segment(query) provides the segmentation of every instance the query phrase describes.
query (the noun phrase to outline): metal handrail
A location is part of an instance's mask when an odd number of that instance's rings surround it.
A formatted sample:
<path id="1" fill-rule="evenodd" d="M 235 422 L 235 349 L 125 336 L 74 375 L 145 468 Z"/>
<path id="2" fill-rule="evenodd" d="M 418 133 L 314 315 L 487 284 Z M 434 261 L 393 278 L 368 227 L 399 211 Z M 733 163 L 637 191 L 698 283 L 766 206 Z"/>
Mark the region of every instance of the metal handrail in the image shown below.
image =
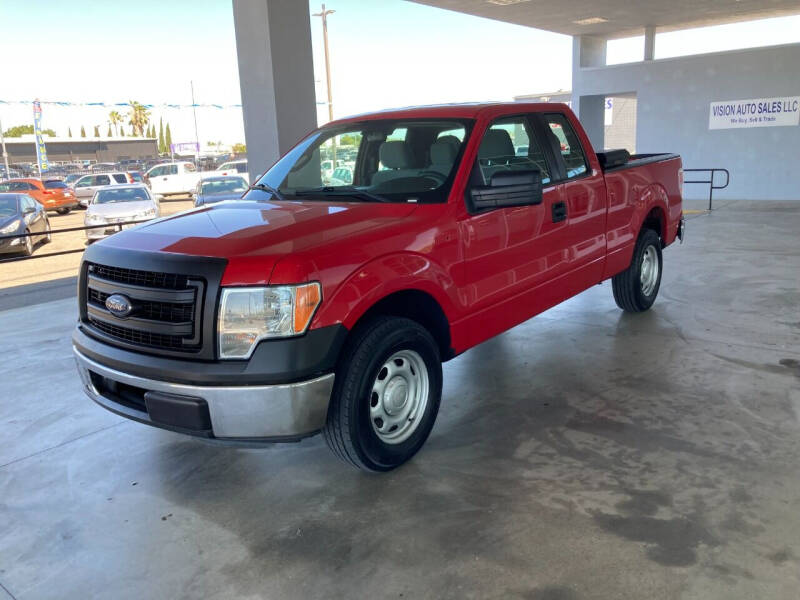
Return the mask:
<path id="1" fill-rule="evenodd" d="M 683 169 L 684 173 L 693 172 L 705 172 L 709 173 L 709 178 L 701 180 L 684 180 L 684 184 L 705 184 L 709 185 L 709 197 L 708 210 L 711 211 L 712 207 L 713 191 L 727 188 L 730 181 L 730 175 L 728 170 L 723 168 L 695 168 L 691 169 Z M 720 172 L 725 174 L 725 184 L 718 186 L 714 184 L 714 177 L 716 172 Z"/>
<path id="2" fill-rule="evenodd" d="M 154 219 L 149 219 L 110 223 L 79 227 L 74 227 L 52 230 L 44 232 L 34 233 L 27 232 L 22 234 L 14 234 L 0 235 L 0 240 L 16 238 L 35 237 L 40 237 L 50 234 L 54 234 L 103 228 L 115 227 L 118 231 L 122 231 L 122 226 L 144 223 Z M 75 253 L 84 252 L 86 248 L 75 249 L 28 256 L 19 256 L 8 258 L 0 259 L 0 264 L 47 257 L 58 256 Z"/>

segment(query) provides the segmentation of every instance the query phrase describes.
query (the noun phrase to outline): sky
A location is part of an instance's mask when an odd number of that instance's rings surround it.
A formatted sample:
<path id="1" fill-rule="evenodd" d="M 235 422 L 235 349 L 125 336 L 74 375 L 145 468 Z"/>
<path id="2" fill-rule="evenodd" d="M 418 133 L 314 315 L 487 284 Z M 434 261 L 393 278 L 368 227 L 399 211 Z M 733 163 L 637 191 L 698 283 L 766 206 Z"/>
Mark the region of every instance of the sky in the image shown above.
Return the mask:
<path id="1" fill-rule="evenodd" d="M 0 70 L 0 100 L 41 100 L 112 103 L 133 100 L 148 104 L 191 104 L 190 80 L 194 85 L 196 102 L 226 105 L 241 103 L 231 0 L 140 0 L 136 3 L 95 0 L 0 0 Z M 326 0 L 327 8 L 337 10 L 329 19 L 334 117 L 406 105 L 483 100 L 510 100 L 516 95 L 570 89 L 572 40 L 567 36 L 465 15 L 399 0 Z M 657 35 L 656 58 L 758 45 L 800 42 L 800 16 Z M 68 126 L 76 138 L 82 124 L 90 136 L 96 124 L 104 136 L 108 127 L 108 108 L 44 106 L 43 124 L 66 136 Z M 197 117 L 199 136 L 203 148 L 210 141 L 229 143 L 245 141 L 240 109 L 198 108 Z M 195 139 L 192 109 L 152 109 L 152 119 L 169 121 L 175 143 Z M 311 17 L 317 100 L 323 101 L 326 95 L 320 19 Z M 642 59 L 643 38 L 611 41 L 608 52 L 610 63 Z M 3 129 L 33 121 L 30 105 L 0 105 Z M 328 119 L 325 105 L 319 105 L 319 123 Z M 41 25 L 45 23 L 58 23 L 58 35 Z M 312 2 L 312 12 L 319 12 L 319 2 Z"/>

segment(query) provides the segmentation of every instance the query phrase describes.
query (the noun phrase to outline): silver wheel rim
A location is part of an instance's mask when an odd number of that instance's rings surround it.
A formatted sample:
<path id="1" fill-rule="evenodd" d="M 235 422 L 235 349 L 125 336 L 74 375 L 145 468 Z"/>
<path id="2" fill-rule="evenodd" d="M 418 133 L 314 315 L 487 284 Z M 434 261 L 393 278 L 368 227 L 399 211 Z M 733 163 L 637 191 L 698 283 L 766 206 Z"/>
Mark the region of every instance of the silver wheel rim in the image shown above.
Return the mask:
<path id="1" fill-rule="evenodd" d="M 641 288 L 643 295 L 650 296 L 655 288 L 658 280 L 659 272 L 659 264 L 657 251 L 654 246 L 650 245 L 645 250 L 643 254 L 640 270 L 640 276 Z"/>
<path id="2" fill-rule="evenodd" d="M 430 386 L 427 367 L 421 356 L 413 350 L 402 350 L 393 354 L 381 367 L 373 384 L 369 399 L 370 419 L 373 430 L 380 440 L 388 444 L 398 444 L 408 439 L 416 430 L 427 407 Z"/>

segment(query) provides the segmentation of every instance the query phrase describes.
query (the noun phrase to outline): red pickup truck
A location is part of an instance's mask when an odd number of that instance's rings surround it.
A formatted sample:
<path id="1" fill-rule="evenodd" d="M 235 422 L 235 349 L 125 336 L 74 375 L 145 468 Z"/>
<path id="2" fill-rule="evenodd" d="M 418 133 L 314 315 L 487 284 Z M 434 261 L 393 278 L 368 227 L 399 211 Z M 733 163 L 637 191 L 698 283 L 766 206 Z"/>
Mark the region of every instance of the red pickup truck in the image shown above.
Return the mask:
<path id="1" fill-rule="evenodd" d="M 87 249 L 80 269 L 79 321 L 73 335 L 74 353 L 86 392 L 104 408 L 149 425 L 229 443 L 258 443 L 295 440 L 321 432 L 333 452 L 354 466 L 373 471 L 391 470 L 416 454 L 430 433 L 440 405 L 443 362 L 608 278 L 619 308 L 633 313 L 649 309 L 659 292 L 663 249 L 683 235 L 681 157 L 670 154 L 628 156 L 626 151 L 595 152 L 577 119 L 566 105 L 513 103 L 422 107 L 370 114 L 333 122 L 309 134 L 262 175 L 241 199 L 203 207 L 118 233 Z M 328 178 L 323 165 L 333 161 L 350 171 L 344 178 Z"/>

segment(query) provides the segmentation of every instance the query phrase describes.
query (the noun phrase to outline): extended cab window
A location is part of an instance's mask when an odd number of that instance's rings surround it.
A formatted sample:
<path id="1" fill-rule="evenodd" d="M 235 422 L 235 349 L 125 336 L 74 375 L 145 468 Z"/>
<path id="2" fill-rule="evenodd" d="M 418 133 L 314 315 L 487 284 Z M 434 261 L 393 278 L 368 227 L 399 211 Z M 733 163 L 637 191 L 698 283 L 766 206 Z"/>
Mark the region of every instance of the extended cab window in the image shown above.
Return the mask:
<path id="1" fill-rule="evenodd" d="M 560 149 L 560 154 L 564 162 L 566 175 L 567 179 L 578 177 L 584 174 L 588 171 L 588 163 L 578 138 L 572 127 L 564 115 L 556 113 L 545 115 L 545 119 L 548 130 L 550 134 L 554 135 L 557 140 L 557 145 Z"/>
<path id="2" fill-rule="evenodd" d="M 472 175 L 482 185 L 489 185 L 491 178 L 495 173 L 507 171 L 532 170 L 540 170 L 543 184 L 548 184 L 551 178 L 542 149 L 536 138 L 532 135 L 527 117 L 522 116 L 515 116 L 502 118 L 494 121 L 486 131 L 479 147 L 476 167 L 478 171 Z"/>
<path id="3" fill-rule="evenodd" d="M 370 119 L 362 122 L 348 123 L 318 130 L 300 143 L 270 169 L 247 195 L 248 199 L 258 199 L 265 194 L 270 194 L 273 200 L 293 200 L 297 199 L 324 200 L 339 197 L 345 201 L 434 203 L 446 201 L 455 176 L 457 165 L 473 123 L 465 119 Z M 272 187 L 277 193 L 269 192 Z"/>
<path id="4" fill-rule="evenodd" d="M 108 175 L 96 175 L 93 181 L 93 185 L 97 186 L 101 186 L 110 185 L 111 183 L 110 179 Z"/>
<path id="5" fill-rule="evenodd" d="M 124 184 L 122 183 L 127 183 L 127 179 L 125 175 L 123 174 L 113 174 L 113 179 L 118 183 Z"/>

